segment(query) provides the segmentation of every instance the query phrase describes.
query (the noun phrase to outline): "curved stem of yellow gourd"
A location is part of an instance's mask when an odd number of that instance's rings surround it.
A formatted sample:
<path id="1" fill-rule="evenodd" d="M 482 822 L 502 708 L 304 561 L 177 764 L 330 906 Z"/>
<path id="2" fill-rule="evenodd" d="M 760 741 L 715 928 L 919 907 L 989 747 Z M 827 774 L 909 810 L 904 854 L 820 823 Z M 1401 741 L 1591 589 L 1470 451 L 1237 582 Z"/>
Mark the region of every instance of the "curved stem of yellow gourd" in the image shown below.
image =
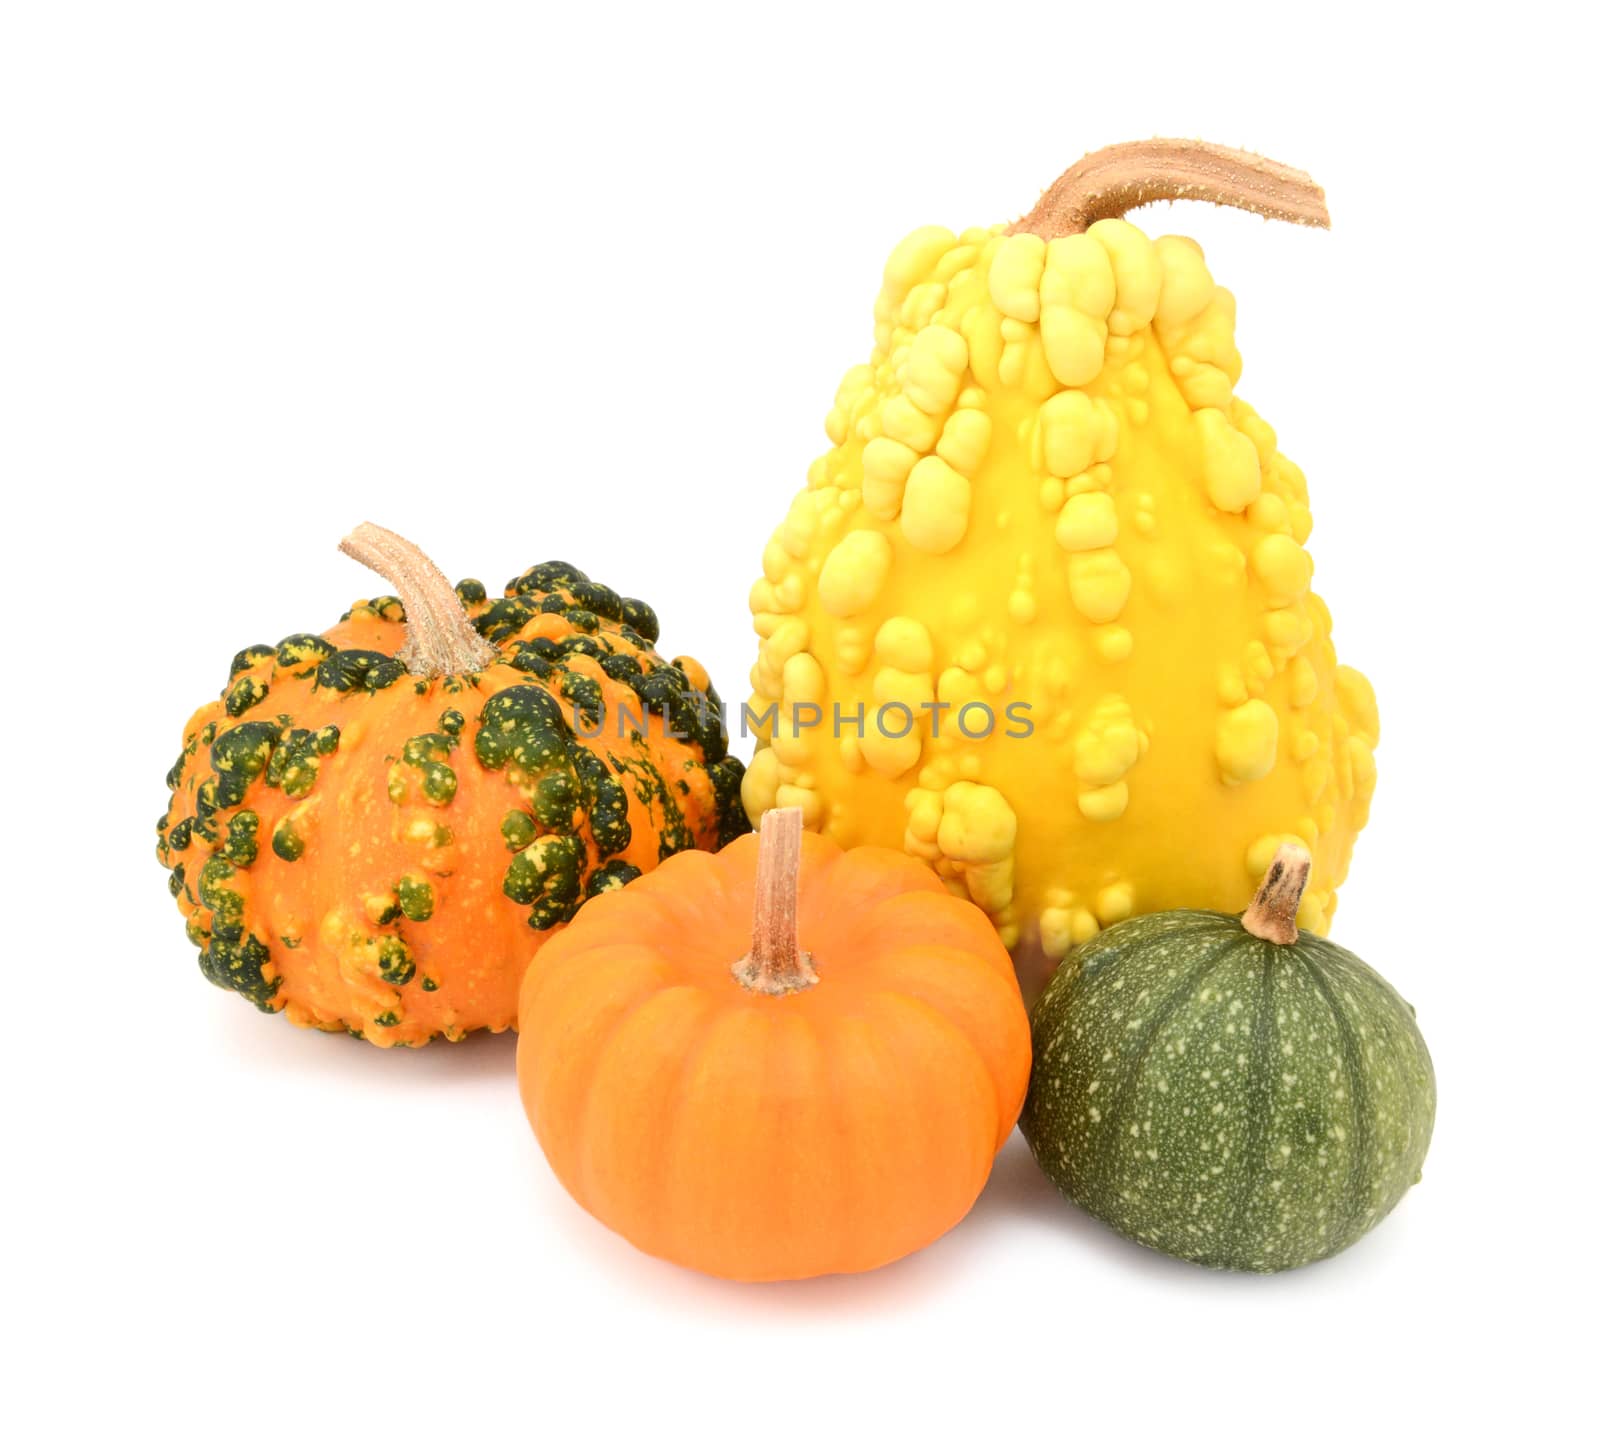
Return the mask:
<path id="1" fill-rule="evenodd" d="M 1286 843 L 1280 846 L 1251 903 L 1241 920 L 1246 931 L 1257 937 L 1279 945 L 1294 944 L 1298 939 L 1296 920 L 1299 905 L 1309 877 L 1311 858 L 1305 848 Z"/>
<path id="2" fill-rule="evenodd" d="M 1096 220 L 1120 217 L 1131 209 L 1156 201 L 1190 199 L 1243 209 L 1266 218 L 1325 228 L 1331 225 L 1323 190 L 1306 173 L 1250 153 L 1193 140 L 1152 139 L 1110 146 L 1082 158 L 1056 180 L 1027 215 L 1011 226 L 1011 233 L 1032 233 L 1047 240 L 1085 231 Z"/>
<path id="3" fill-rule="evenodd" d="M 427 678 L 439 675 L 458 675 L 481 670 L 497 656 L 496 648 L 476 632 L 448 579 L 418 547 L 389 530 L 369 522 L 359 526 L 340 543 L 339 550 L 390 581 L 404 606 L 408 636 L 398 656 L 411 674 Z"/>
<path id="4" fill-rule="evenodd" d="M 798 808 L 779 808 L 765 812 L 760 827 L 751 951 L 731 966 L 734 977 L 750 991 L 776 996 L 799 991 L 819 981 L 809 954 L 800 947 L 797 920 L 797 897 L 804 817 Z"/>

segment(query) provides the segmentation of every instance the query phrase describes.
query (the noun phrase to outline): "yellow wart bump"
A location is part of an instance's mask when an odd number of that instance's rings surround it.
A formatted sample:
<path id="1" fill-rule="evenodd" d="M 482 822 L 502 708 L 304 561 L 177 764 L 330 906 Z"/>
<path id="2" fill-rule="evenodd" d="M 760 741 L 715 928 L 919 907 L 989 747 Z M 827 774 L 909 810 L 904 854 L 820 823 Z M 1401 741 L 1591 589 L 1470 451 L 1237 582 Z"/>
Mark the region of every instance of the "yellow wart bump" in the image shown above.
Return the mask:
<path id="1" fill-rule="evenodd" d="M 905 394 L 899 394 L 885 401 L 882 409 L 884 434 L 921 454 L 931 451 L 940 433 L 940 424 L 936 416 L 930 415 L 917 406 Z"/>
<path id="2" fill-rule="evenodd" d="M 852 616 L 869 606 L 878 596 L 888 575 L 892 558 L 892 549 L 886 536 L 879 531 L 858 529 L 847 533 L 830 552 L 820 571 L 817 587 L 818 599 L 827 613 L 840 617 Z"/>
<path id="3" fill-rule="evenodd" d="M 1127 919 L 1133 915 L 1135 907 L 1135 896 L 1133 886 L 1124 880 L 1107 886 L 1102 890 L 1096 902 L 1096 912 L 1101 925 L 1108 925 Z"/>
<path id="4" fill-rule="evenodd" d="M 1163 270 L 1154 245 L 1134 224 L 1118 219 L 1105 219 L 1092 224 L 1087 231 L 1089 237 L 1105 249 L 1113 271 L 1115 286 L 1115 305 L 1108 319 L 1109 331 L 1116 335 L 1130 335 L 1149 325 L 1156 313 L 1162 288 Z"/>
<path id="5" fill-rule="evenodd" d="M 859 626 L 842 626 L 835 633 L 835 663 L 842 674 L 850 676 L 858 675 L 865 669 L 871 654 L 871 644 L 867 631 Z"/>
<path id="6" fill-rule="evenodd" d="M 1158 304 L 1154 319 L 1157 328 L 1171 328 L 1191 320 L 1208 306 L 1215 290 L 1215 284 L 1205 264 L 1202 250 L 1194 241 L 1180 236 L 1157 237 L 1153 246 L 1162 273 Z"/>
<path id="7" fill-rule="evenodd" d="M 1349 666 L 1340 665 L 1335 668 L 1334 682 L 1340 706 L 1369 746 L 1376 745 L 1380 728 L 1376 698 L 1370 683 L 1360 672 Z"/>
<path id="8" fill-rule="evenodd" d="M 913 231 L 896 246 L 886 263 L 883 280 L 884 288 L 897 298 L 924 279 L 947 252 L 956 246 L 956 236 L 942 226 L 927 226 Z"/>
<path id="9" fill-rule="evenodd" d="M 988 414 L 980 410 L 960 407 L 947 418 L 935 450 L 937 455 L 957 471 L 970 478 L 975 475 L 987 455 L 992 435 L 992 422 Z"/>
<path id="10" fill-rule="evenodd" d="M 1132 654 L 1134 646 L 1133 634 L 1127 627 L 1119 625 L 1108 625 L 1096 630 L 1094 637 L 1095 646 L 1102 660 L 1112 665 L 1127 660 Z"/>
<path id="11" fill-rule="evenodd" d="M 938 456 L 924 457 L 913 469 L 906 483 L 900 525 L 906 540 L 920 551 L 938 555 L 954 548 L 966 534 L 971 501 L 971 486 L 967 479 Z"/>
<path id="12" fill-rule="evenodd" d="M 1251 557 L 1251 564 L 1271 600 L 1281 604 L 1296 600 L 1309 589 L 1312 573 L 1310 556 L 1288 535 L 1275 532 L 1264 537 L 1257 543 Z"/>
<path id="13" fill-rule="evenodd" d="M 894 779 L 913 768 L 921 758 L 922 748 L 921 734 L 913 722 L 908 722 L 905 712 L 895 709 L 886 710 L 876 706 L 867 712 L 865 731 L 859 737 L 860 752 L 867 765 L 877 773 Z"/>
<path id="14" fill-rule="evenodd" d="M 822 802 L 816 791 L 797 784 L 786 783 L 778 787 L 776 802 L 778 808 L 801 808 L 805 827 L 814 830 L 820 830 L 822 817 Z"/>
<path id="15" fill-rule="evenodd" d="M 1044 239 L 1032 234 L 1019 234 L 1003 238 L 995 248 L 989 271 L 989 295 L 994 306 L 1003 316 L 1025 323 L 1037 322 L 1040 315 L 1040 282 L 1046 262 L 1046 245 Z"/>
<path id="16" fill-rule="evenodd" d="M 945 790 L 937 833 L 938 849 L 962 877 L 968 897 L 992 916 L 1003 913 L 1012 900 L 1014 867 L 1012 855 L 1016 839 L 1016 816 L 1004 796 L 990 786 L 964 780 L 955 782 Z"/>
<path id="17" fill-rule="evenodd" d="M 964 724 L 954 718 L 966 705 L 982 705 L 987 697 L 980 677 L 960 666 L 951 666 L 940 673 L 937 684 L 937 699 L 951 708 L 941 723 L 940 735 L 953 734 L 964 739 L 987 738 L 987 733 L 980 722 L 970 721 Z"/>
<path id="18" fill-rule="evenodd" d="M 1111 497 L 1103 492 L 1086 492 L 1069 498 L 1057 519 L 1055 533 L 1058 544 L 1068 552 L 1089 551 L 1111 546 L 1118 536 L 1119 526 L 1115 505 Z"/>
<path id="19" fill-rule="evenodd" d="M 914 286 L 901 303 L 898 315 L 900 324 L 906 329 L 913 332 L 920 330 L 930 323 L 944 304 L 947 296 L 947 290 L 944 284 L 932 281 Z"/>
<path id="20" fill-rule="evenodd" d="M 903 390 L 915 405 L 929 415 L 940 416 L 955 404 L 968 363 L 967 343 L 959 333 L 948 328 L 933 325 L 919 332 L 912 343 L 902 376 Z"/>
<path id="21" fill-rule="evenodd" d="M 1078 779 L 1095 784 L 1110 784 L 1122 779 L 1138 760 L 1141 752 L 1139 735 L 1122 701 L 1109 696 L 1096 710 L 1074 741 L 1073 770 Z"/>
<path id="22" fill-rule="evenodd" d="M 1075 390 L 1057 393 L 1042 404 L 1032 440 L 1037 446 L 1036 460 L 1052 476 L 1068 479 L 1078 476 L 1094 464 L 1108 461 L 1116 449 L 1116 424 L 1114 415 L 1105 404 Z"/>
<path id="23" fill-rule="evenodd" d="M 879 627 L 874 640 L 875 653 L 882 663 L 909 672 L 921 672 L 931 670 L 933 661 L 933 643 L 926 626 L 910 617 L 896 616 L 888 619 Z"/>
<path id="24" fill-rule="evenodd" d="M 1001 793 L 990 786 L 959 780 L 945 790 L 937 833 L 938 846 L 947 857 L 967 863 L 991 863 L 1009 856 L 1015 845 L 1017 826 L 1016 816 Z"/>
<path id="25" fill-rule="evenodd" d="M 789 706 L 802 702 L 819 702 L 825 697 L 827 686 L 826 675 L 814 655 L 808 652 L 801 652 L 789 657 L 782 669 L 782 702 Z"/>
<path id="26" fill-rule="evenodd" d="M 1200 440 L 1202 478 L 1207 497 L 1218 509 L 1227 512 L 1241 512 L 1254 501 L 1260 493 L 1261 475 L 1259 457 L 1255 447 L 1245 435 L 1235 430 L 1221 412 L 1209 408 L 1196 413 L 1194 419 Z"/>
<path id="27" fill-rule="evenodd" d="M 1113 621 L 1121 614 L 1131 590 L 1132 577 L 1128 567 L 1113 549 L 1075 553 L 1068 558 L 1068 589 L 1075 607 L 1089 621 L 1100 623 Z"/>
<path id="28" fill-rule="evenodd" d="M 1103 367 L 1108 329 L 1106 321 L 1116 298 L 1115 276 L 1106 249 L 1086 234 L 1076 234 L 1048 242 L 1045 265 L 1040 281 L 1039 331 L 1050 372 L 1064 387 L 1080 387 L 1096 378 Z"/>
<path id="29" fill-rule="evenodd" d="M 891 520 L 899 514 L 905 482 L 919 455 L 910 447 L 892 438 L 879 436 L 865 444 L 862 455 L 862 501 L 868 512 L 882 520 Z"/>
<path id="30" fill-rule="evenodd" d="M 1079 793 L 1077 802 L 1081 813 L 1090 820 L 1100 822 L 1117 819 L 1124 813 L 1128 805 L 1129 793 L 1126 782 L 1120 781 L 1108 786 L 1082 789 Z"/>
<path id="31" fill-rule="evenodd" d="M 1263 699 L 1251 699 L 1223 714 L 1218 718 L 1216 736 L 1216 756 L 1225 783 L 1232 785 L 1261 779 L 1273 769 L 1276 759 L 1279 723 L 1276 710 Z"/>
<path id="32" fill-rule="evenodd" d="M 1235 305 L 1231 292 L 1217 287 L 1207 307 L 1191 321 L 1175 328 L 1157 329 L 1169 354 L 1169 368 L 1187 404 L 1196 411 L 1207 408 L 1230 410 L 1236 406 L 1232 386 L 1238 379 L 1242 365 L 1234 340 Z"/>
<path id="33" fill-rule="evenodd" d="M 1315 701 L 1319 691 L 1320 684 L 1316 669 L 1304 655 L 1297 655 L 1288 664 L 1290 705 L 1298 709 L 1307 707 Z"/>

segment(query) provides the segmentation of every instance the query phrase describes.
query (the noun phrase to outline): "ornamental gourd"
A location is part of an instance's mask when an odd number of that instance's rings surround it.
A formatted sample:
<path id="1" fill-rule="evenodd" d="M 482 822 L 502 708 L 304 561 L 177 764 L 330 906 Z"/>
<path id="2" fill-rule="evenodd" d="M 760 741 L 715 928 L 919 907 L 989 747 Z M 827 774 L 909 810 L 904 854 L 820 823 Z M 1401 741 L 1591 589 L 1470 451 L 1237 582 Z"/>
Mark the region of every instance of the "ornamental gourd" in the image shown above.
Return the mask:
<path id="1" fill-rule="evenodd" d="M 1098 935 L 1052 980 L 1032 1012 L 1036 1064 L 1021 1126 L 1040 1165 L 1069 1199 L 1139 1243 L 1208 1266 L 1264 1272 L 1287 1269 L 1337 1253 L 1377 1225 L 1420 1177 L 1434 1122 L 1436 1095 L 1433 1067 L 1410 1005 L 1355 954 L 1295 927 L 1296 909 L 1311 862 L 1304 848 L 1283 847 L 1243 917 L 1182 909 L 1134 918 Z"/>
<path id="2" fill-rule="evenodd" d="M 645 603 L 618 595 L 562 561 L 533 566 L 492 601 L 477 580 L 451 585 L 414 545 L 369 523 L 340 548 L 388 579 L 401 596 L 358 602 L 329 632 L 247 647 L 235 657 L 223 695 L 191 717 L 169 778 L 170 805 L 158 825 L 158 853 L 208 979 L 297 1024 L 352 1032 L 384 1047 L 512 1026 L 521 976 L 540 945 L 583 904 L 683 849 L 714 849 L 749 828 L 737 798 L 743 764 L 729 756 L 716 696 L 702 667 L 687 658 L 668 663 L 654 651 L 658 620 Z"/>
<path id="3" fill-rule="evenodd" d="M 1007 951 L 978 910 L 948 895 L 923 864 L 895 851 L 865 848 L 848 852 L 802 829 L 798 811 L 783 809 L 717 855 L 686 853 L 580 913 L 530 966 L 521 997 L 518 1074 L 526 1112 L 556 1176 L 583 1208 L 648 1253 L 719 1276 L 758 1282 L 866 1270 L 917 1250 L 960 1221 L 975 1200 L 1019 1112 L 1030 1061 L 1027 1019 Z"/>
<path id="4" fill-rule="evenodd" d="M 1233 296 L 1215 283 L 1193 241 L 1147 237 L 1118 215 L 1150 200 L 1194 197 L 1304 224 L 1327 224 L 1321 191 L 1303 174 L 1251 156 L 1196 143 L 1154 141 L 1106 149 L 1068 170 L 1026 218 L 1008 227 L 915 230 L 888 258 L 870 361 L 847 372 L 825 426 L 831 442 L 767 548 L 750 600 L 760 644 L 752 703 L 761 738 L 743 786 L 750 817 L 778 805 L 803 808 L 807 825 L 845 844 L 903 846 L 986 912 L 1028 972 L 1135 912 L 1177 907 L 1239 908 L 1285 837 L 1315 849 L 1317 874 L 1300 910 L 1306 928 L 1325 932 L 1374 788 L 1378 716 L 1369 682 L 1335 658 L 1328 610 L 1311 591 L 1310 514 L 1302 471 L 1278 450 L 1273 430 L 1238 396 Z"/>

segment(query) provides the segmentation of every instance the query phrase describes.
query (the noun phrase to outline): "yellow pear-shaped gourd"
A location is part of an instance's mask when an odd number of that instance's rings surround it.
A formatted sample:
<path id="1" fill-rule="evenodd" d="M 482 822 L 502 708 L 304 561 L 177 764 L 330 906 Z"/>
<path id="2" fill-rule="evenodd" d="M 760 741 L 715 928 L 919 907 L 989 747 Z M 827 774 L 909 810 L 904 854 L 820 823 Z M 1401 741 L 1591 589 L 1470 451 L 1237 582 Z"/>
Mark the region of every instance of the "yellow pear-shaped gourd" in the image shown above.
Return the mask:
<path id="1" fill-rule="evenodd" d="M 1197 244 L 1178 236 L 1152 240 L 1117 215 L 1152 199 L 1197 198 L 1325 227 L 1322 193 L 1304 173 L 1198 142 L 1154 141 L 1106 149 L 1069 169 L 1021 222 L 964 231 L 920 228 L 893 250 L 885 270 L 871 361 L 846 373 L 825 427 L 834 447 L 817 460 L 766 551 L 750 600 L 760 644 L 750 711 L 760 741 L 742 790 L 752 820 L 773 806 L 800 806 L 809 826 L 842 843 L 906 848 L 989 914 L 1029 980 L 1108 923 L 1171 906 L 1240 910 L 1284 840 L 1312 849 L 1316 874 L 1299 910 L 1303 927 L 1325 934 L 1374 787 L 1378 716 L 1370 684 L 1335 658 L 1328 609 L 1312 592 L 1306 483 L 1265 422 L 1235 394 L 1234 296 L 1212 280 Z"/>

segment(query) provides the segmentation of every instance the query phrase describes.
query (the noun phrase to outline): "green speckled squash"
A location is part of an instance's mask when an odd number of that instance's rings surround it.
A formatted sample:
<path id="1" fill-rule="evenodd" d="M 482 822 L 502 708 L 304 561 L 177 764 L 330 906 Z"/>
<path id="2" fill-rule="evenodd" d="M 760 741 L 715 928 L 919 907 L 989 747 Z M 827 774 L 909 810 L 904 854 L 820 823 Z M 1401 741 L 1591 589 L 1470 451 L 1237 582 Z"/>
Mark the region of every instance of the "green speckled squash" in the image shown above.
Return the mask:
<path id="1" fill-rule="evenodd" d="M 1302 848 L 1284 845 L 1243 917 L 1183 909 L 1134 918 L 1103 931 L 1048 986 L 1033 1012 L 1034 1073 L 1020 1125 L 1041 1167 L 1068 1199 L 1138 1243 L 1205 1266 L 1265 1272 L 1288 1269 L 1338 1253 L 1377 1225 L 1419 1178 L 1434 1122 L 1436 1090 L 1431 1061 L 1411 1007 L 1370 967 L 1337 944 L 1295 929 L 1295 915 L 1311 862 Z"/>

